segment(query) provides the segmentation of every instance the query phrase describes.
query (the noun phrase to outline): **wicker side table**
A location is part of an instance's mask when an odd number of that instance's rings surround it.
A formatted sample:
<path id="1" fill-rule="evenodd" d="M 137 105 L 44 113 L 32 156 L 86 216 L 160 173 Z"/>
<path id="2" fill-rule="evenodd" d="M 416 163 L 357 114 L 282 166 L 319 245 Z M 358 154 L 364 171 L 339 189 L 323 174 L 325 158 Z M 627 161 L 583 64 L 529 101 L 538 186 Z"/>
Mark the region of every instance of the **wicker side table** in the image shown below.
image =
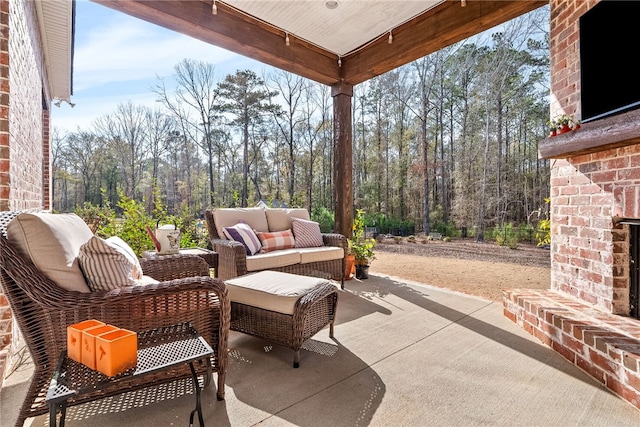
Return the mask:
<path id="1" fill-rule="evenodd" d="M 200 426 L 204 426 L 201 404 L 201 388 L 194 363 L 201 361 L 207 365 L 207 374 L 204 380 L 204 387 L 208 386 L 211 376 L 211 362 L 209 356 L 213 354 L 213 350 L 189 323 L 176 325 L 145 331 L 138 334 L 138 343 L 137 366 L 113 377 L 108 377 L 97 371 L 93 370 L 82 364 L 68 358 L 65 350 L 61 353 L 58 364 L 51 380 L 46 400 L 50 410 L 50 427 L 56 427 L 57 413 L 60 412 L 59 426 L 64 427 L 68 399 L 102 389 L 115 383 L 131 380 L 136 377 L 160 371 L 178 364 L 188 363 L 191 370 L 196 399 L 196 406 L 190 415 L 190 425 L 193 425 L 194 416 L 197 412 Z M 126 387 L 122 391 L 128 391 Z"/>
<path id="2" fill-rule="evenodd" d="M 197 255 L 205 260 L 209 264 L 209 268 L 213 270 L 213 277 L 218 277 L 218 253 L 214 251 L 208 249 L 202 248 L 181 248 L 179 252 L 181 254 Z M 154 257 L 158 256 L 157 251 L 146 251 L 143 253 L 143 257 Z"/>

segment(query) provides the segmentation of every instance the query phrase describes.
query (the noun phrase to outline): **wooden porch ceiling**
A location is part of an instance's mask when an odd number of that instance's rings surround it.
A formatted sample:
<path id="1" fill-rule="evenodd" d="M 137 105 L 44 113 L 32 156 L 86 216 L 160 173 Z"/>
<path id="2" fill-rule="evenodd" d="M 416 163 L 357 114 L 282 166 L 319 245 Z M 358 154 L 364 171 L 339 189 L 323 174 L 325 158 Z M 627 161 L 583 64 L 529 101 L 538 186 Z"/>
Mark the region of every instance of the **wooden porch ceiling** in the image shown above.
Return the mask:
<path id="1" fill-rule="evenodd" d="M 359 48 L 346 53 L 342 56 L 324 47 L 322 38 L 310 42 L 296 36 L 286 25 L 293 19 L 313 19 L 314 17 L 299 15 L 276 25 L 253 16 L 247 11 L 241 9 L 244 0 L 228 0 L 234 7 L 223 1 L 216 0 L 217 15 L 212 13 L 212 0 L 186 0 L 178 1 L 156 0 L 93 0 L 105 6 L 193 37 L 261 62 L 330 86 L 343 85 L 355 85 L 394 69 L 454 43 L 545 5 L 549 1 L 517 0 L 480 1 L 474 0 L 448 0 L 433 6 L 433 2 L 426 2 L 431 8 L 407 21 L 393 25 L 393 41 L 389 43 L 386 30 Z M 366 21 L 376 18 L 367 13 L 377 1 L 339 0 L 339 2 L 353 2 L 363 10 L 355 18 Z M 309 7 L 312 0 L 272 0 L 272 9 L 281 8 L 283 12 L 295 2 L 306 2 Z M 384 3 L 393 8 L 402 8 L 405 1 L 397 0 L 388 0 Z M 354 25 L 353 21 L 332 22 L 332 25 Z M 287 33 L 291 34 L 289 46 L 284 41 Z M 324 4 L 324 0 L 315 1 Z"/>

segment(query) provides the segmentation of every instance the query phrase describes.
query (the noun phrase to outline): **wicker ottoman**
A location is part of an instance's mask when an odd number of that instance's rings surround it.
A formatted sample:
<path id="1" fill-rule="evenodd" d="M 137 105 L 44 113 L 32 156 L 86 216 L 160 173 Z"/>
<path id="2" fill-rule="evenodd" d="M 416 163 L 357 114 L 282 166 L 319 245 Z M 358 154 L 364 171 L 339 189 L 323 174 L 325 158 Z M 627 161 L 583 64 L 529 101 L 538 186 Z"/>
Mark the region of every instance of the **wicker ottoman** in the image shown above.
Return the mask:
<path id="1" fill-rule="evenodd" d="M 246 333 L 294 349 L 294 368 L 299 368 L 301 345 L 326 326 L 330 325 L 330 337 L 333 337 L 333 329 L 338 297 L 338 287 L 330 280 L 267 270 L 242 276 L 225 281 L 231 303 L 231 330 Z"/>

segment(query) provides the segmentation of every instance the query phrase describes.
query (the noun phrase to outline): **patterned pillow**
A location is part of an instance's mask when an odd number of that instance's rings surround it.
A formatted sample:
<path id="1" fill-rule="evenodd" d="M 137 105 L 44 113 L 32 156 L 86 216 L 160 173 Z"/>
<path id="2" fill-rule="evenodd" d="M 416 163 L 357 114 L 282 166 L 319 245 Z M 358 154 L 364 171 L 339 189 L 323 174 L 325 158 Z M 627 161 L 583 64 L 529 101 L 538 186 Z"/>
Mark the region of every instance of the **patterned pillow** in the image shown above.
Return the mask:
<path id="1" fill-rule="evenodd" d="M 319 223 L 302 219 L 295 218 L 291 218 L 292 224 L 292 229 L 295 239 L 295 247 L 299 248 L 312 247 L 319 247 L 324 246 L 322 235 L 320 230 Z"/>
<path id="2" fill-rule="evenodd" d="M 233 226 L 229 227 L 224 227 L 225 234 L 232 240 L 242 243 L 245 247 L 247 255 L 253 255 L 261 250 L 261 244 L 252 228 L 247 223 L 240 222 Z"/>
<path id="3" fill-rule="evenodd" d="M 104 291 L 137 284 L 142 277 L 142 269 L 136 255 L 126 242 L 116 236 L 111 237 L 105 240 L 93 235 L 86 243 L 81 246 L 78 257 L 79 263 L 89 286 L 92 291 Z"/>
<path id="4" fill-rule="evenodd" d="M 296 247 L 294 237 L 292 232 L 289 228 L 288 230 L 276 232 L 258 232 L 257 235 L 260 240 L 262 244 L 262 252 L 268 252 L 276 250 L 292 248 Z"/>

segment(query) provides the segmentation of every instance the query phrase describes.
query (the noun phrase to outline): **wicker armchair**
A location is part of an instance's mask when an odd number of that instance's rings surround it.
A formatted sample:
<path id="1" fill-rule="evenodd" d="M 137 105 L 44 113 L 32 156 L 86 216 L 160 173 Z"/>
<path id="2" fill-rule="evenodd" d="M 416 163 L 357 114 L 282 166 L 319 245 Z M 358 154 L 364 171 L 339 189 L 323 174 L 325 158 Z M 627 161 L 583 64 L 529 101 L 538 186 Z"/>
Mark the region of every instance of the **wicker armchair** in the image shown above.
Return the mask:
<path id="1" fill-rule="evenodd" d="M 176 255 L 140 260 L 144 273 L 161 282 L 152 285 L 123 287 L 111 291 L 84 293 L 64 290 L 38 270 L 31 261 L 24 258 L 9 243 L 6 237 L 6 225 L 19 212 L 0 212 L 0 275 L 2 286 L 20 330 L 33 360 L 34 371 L 30 386 L 20 411 L 16 425 L 22 425 L 27 418 L 49 413 L 45 400 L 48 386 L 61 352 L 66 349 L 66 329 L 68 325 L 92 318 L 134 331 L 140 331 L 189 321 L 212 347 L 215 355 L 211 358 L 213 372 L 217 372 L 217 398 L 222 401 L 224 394 L 230 312 L 230 306 L 225 285 L 222 281 L 210 277 L 208 264 L 196 255 Z M 132 379 L 67 402 L 70 406 L 191 376 L 189 365 L 184 365 Z M 205 365 L 197 369 L 207 387 L 211 380 Z"/>

